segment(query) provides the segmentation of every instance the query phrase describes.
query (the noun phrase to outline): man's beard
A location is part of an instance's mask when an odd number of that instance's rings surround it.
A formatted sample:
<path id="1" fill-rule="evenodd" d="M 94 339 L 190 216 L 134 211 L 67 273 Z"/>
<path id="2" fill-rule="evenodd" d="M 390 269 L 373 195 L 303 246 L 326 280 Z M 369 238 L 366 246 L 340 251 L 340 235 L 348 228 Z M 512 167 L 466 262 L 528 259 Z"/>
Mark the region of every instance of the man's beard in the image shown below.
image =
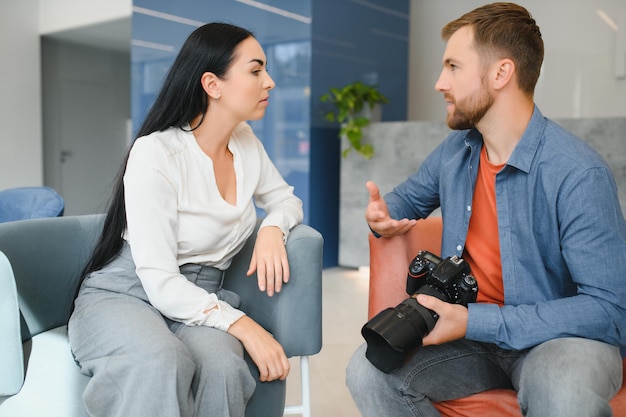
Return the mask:
<path id="1" fill-rule="evenodd" d="M 454 111 L 447 116 L 447 124 L 450 129 L 457 130 L 464 130 L 473 128 L 484 116 L 494 103 L 494 99 L 489 93 L 484 83 L 479 90 L 473 95 L 463 101 L 458 102 L 454 101 Z"/>

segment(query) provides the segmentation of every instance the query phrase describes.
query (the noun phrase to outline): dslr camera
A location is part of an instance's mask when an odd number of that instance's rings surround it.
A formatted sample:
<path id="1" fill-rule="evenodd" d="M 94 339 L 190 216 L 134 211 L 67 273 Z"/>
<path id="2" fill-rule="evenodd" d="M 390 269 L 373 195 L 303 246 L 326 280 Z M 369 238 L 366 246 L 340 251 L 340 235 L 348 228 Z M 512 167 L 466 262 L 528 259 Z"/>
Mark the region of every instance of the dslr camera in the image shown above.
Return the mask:
<path id="1" fill-rule="evenodd" d="M 380 312 L 362 327 L 361 333 L 367 343 L 366 356 L 369 361 L 380 370 L 387 373 L 399 368 L 409 356 L 422 346 L 422 340 L 434 327 L 439 316 L 433 311 L 426 308 L 417 302 L 416 295 L 423 294 L 433 296 L 445 302 L 464 305 L 475 302 L 478 291 L 477 282 L 471 274 L 469 265 L 460 257 L 454 256 L 443 259 L 425 250 L 419 252 L 408 267 L 406 291 L 411 296 L 394 308 L 388 308 Z"/>

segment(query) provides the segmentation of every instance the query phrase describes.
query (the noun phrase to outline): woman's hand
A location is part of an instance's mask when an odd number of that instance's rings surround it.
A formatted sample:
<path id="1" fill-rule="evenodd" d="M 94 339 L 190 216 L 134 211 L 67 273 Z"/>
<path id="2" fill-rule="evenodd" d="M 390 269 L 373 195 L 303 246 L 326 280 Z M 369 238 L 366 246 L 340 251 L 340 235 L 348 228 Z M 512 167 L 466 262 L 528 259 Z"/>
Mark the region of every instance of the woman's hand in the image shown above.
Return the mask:
<path id="1" fill-rule="evenodd" d="M 268 296 L 272 296 L 275 292 L 280 292 L 283 283 L 289 282 L 289 268 L 286 250 L 283 239 L 283 234 L 279 227 L 272 226 L 268 226 L 260 229 L 258 232 L 252 257 L 247 274 L 249 276 L 256 272 L 258 280 L 258 286 L 261 291 L 267 291 Z"/>
<path id="2" fill-rule="evenodd" d="M 241 341 L 245 349 L 258 368 L 260 374 L 259 380 L 263 382 L 267 382 L 279 379 L 284 380 L 290 372 L 290 364 L 286 356 L 282 347 L 265 329 L 255 322 L 248 316 L 243 316 L 229 327 L 228 333 L 232 335 Z"/>

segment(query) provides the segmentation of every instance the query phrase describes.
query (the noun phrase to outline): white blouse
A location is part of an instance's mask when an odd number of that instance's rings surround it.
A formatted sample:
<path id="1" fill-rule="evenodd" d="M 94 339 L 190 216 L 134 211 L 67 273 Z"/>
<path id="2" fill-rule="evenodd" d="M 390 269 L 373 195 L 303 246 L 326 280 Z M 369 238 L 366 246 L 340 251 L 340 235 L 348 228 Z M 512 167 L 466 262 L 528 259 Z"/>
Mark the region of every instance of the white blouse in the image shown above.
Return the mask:
<path id="1" fill-rule="evenodd" d="M 137 139 L 131 150 L 124 177 L 127 226 L 124 237 L 130 245 L 138 276 L 151 303 L 166 317 L 190 325 L 206 325 L 226 331 L 230 325 L 244 314 L 186 279 L 180 272 L 179 266 L 188 263 L 208 265 L 224 270 L 228 268 L 234 255 L 239 251 L 253 231 L 256 221 L 256 213 L 253 201 L 267 213 L 260 227 L 279 226 L 286 238 L 290 229 L 303 220 L 302 201 L 293 194 L 293 188 L 286 183 L 267 155 L 263 146 L 247 123 L 242 123 L 234 130 L 228 146 L 233 155 L 237 190 L 236 205 L 231 205 L 223 199 L 216 184 L 212 161 L 201 149 L 192 133 L 176 128 L 154 133 Z"/>

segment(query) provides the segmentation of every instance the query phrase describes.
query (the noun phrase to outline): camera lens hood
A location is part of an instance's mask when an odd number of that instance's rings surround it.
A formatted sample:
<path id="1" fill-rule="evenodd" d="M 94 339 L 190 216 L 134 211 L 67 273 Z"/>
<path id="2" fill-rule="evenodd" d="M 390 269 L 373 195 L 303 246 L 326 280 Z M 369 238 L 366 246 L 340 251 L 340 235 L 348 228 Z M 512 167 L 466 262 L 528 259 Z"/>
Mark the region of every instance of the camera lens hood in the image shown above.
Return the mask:
<path id="1" fill-rule="evenodd" d="M 403 363 L 408 353 L 413 351 L 421 346 L 423 337 L 434 327 L 435 321 L 431 314 L 413 298 L 408 298 L 395 308 L 388 308 L 382 311 L 365 324 L 362 328 L 361 333 L 367 343 L 366 356 L 369 361 L 381 371 L 388 373 L 400 367 Z"/>

